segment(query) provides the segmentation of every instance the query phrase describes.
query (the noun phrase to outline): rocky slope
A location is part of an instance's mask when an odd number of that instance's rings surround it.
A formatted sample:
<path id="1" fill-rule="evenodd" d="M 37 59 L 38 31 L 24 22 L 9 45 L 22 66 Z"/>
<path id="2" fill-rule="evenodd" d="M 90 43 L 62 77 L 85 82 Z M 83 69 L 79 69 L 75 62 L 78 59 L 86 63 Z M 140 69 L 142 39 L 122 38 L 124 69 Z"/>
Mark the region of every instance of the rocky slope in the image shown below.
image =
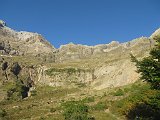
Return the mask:
<path id="1" fill-rule="evenodd" d="M 134 64 L 130 62 L 130 55 L 131 53 L 140 58 L 147 56 L 150 49 L 154 46 L 155 42 L 153 39 L 155 36 L 160 35 L 160 28 L 148 38 L 146 37 L 141 37 L 125 43 L 121 43 L 114 41 L 108 44 L 103 44 L 94 46 L 78 45 L 71 43 L 66 45 L 62 45 L 60 48 L 56 49 L 40 35 L 38 33 L 24 32 L 25 31 L 18 32 L 6 26 L 6 22 L 0 21 L 0 49 L 1 59 L 3 58 L 1 65 L 3 67 L 4 63 L 9 61 L 10 64 L 14 64 L 14 62 L 18 62 L 22 69 L 17 76 L 28 76 L 27 80 L 23 77 L 21 77 L 23 82 L 25 86 L 29 85 L 23 81 L 27 81 L 31 80 L 34 85 L 45 85 L 43 84 L 54 86 L 65 86 L 85 84 L 89 86 L 94 89 L 100 90 L 101 89 L 116 87 L 121 86 L 135 82 L 140 76 L 135 72 L 136 68 Z M 2 73 L 6 73 L 6 76 L 11 73 L 6 71 L 1 70 Z M 42 58 L 44 62 L 37 61 L 37 58 Z M 5 74 L 0 76 L 4 76 L 0 80 L 6 80 Z M 6 69 L 10 71 L 10 67 Z M 12 78 L 11 76 L 7 79 Z"/>

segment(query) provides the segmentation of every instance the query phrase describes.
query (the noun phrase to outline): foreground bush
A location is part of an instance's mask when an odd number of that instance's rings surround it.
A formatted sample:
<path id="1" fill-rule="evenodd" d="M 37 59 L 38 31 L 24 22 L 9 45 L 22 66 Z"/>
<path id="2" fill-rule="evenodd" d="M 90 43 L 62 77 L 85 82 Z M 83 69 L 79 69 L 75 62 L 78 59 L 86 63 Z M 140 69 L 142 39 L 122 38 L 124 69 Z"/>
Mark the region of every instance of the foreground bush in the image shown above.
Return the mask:
<path id="1" fill-rule="evenodd" d="M 83 103 L 84 102 L 78 101 L 69 101 L 63 104 L 64 111 L 63 114 L 65 118 L 65 120 L 88 120 L 92 118 L 89 117 L 88 114 L 88 106 Z M 94 120 L 94 119 L 93 117 L 92 120 Z"/>

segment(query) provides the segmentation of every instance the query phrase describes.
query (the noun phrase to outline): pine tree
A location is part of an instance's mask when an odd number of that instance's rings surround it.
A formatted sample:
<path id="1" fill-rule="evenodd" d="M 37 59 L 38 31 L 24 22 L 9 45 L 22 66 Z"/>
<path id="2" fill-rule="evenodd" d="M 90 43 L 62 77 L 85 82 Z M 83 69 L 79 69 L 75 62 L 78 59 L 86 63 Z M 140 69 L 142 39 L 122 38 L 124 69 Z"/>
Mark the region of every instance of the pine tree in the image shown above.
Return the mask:
<path id="1" fill-rule="evenodd" d="M 150 55 L 149 56 L 144 58 L 141 60 L 137 60 L 137 58 L 131 54 L 131 61 L 136 63 L 137 71 L 137 72 L 141 74 L 141 79 L 148 82 L 149 83 L 150 83 L 152 88 L 155 89 L 160 90 L 160 36 L 156 36 L 152 39 L 156 40 L 156 44 L 154 48 L 150 51 Z"/>

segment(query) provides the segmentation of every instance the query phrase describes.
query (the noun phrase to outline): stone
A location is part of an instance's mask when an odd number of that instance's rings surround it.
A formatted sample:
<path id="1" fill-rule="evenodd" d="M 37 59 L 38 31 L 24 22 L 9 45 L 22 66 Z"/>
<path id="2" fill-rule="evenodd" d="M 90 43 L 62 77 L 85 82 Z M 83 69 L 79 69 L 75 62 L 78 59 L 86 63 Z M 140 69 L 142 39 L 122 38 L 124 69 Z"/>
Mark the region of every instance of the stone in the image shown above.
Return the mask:
<path id="1" fill-rule="evenodd" d="M 16 55 L 17 53 L 17 51 L 15 50 L 13 50 L 8 53 L 11 55 Z"/>
<path id="2" fill-rule="evenodd" d="M 2 20 L 0 20 L 0 27 L 2 27 L 6 26 L 6 23 Z"/>

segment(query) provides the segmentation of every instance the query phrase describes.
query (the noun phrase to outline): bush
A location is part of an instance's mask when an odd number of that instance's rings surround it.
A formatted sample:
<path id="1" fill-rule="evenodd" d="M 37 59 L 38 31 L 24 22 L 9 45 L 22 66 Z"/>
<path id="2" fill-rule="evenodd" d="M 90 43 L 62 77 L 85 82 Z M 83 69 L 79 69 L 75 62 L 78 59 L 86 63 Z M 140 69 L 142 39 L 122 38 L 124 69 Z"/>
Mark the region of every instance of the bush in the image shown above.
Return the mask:
<path id="1" fill-rule="evenodd" d="M 67 102 L 66 102 L 63 104 L 64 110 L 63 114 L 65 118 L 65 120 L 88 120 L 89 119 L 88 114 L 88 106 L 86 105 L 81 101 L 69 101 Z"/>

